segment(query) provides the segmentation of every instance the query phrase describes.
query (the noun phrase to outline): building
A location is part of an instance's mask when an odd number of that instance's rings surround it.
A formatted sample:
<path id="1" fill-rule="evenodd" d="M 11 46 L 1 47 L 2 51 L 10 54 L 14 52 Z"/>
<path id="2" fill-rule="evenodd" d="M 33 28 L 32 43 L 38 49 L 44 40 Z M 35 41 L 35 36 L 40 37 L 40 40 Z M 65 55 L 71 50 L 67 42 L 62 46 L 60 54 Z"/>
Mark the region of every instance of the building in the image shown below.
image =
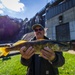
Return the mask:
<path id="1" fill-rule="evenodd" d="M 58 5 L 51 7 L 50 6 L 46 12 L 45 21 L 45 27 L 48 28 L 47 32 L 47 36 L 53 40 L 64 41 L 68 41 L 75 40 L 75 0 L 67 0 L 63 2 L 58 4 Z"/>

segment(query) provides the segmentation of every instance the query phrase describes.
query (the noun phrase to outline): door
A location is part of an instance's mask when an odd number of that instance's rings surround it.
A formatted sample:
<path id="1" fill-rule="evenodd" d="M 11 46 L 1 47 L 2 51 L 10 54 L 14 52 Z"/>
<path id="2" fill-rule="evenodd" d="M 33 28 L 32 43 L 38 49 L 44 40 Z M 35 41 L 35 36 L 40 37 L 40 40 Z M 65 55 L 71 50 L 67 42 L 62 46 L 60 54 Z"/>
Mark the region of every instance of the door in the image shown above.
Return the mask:
<path id="1" fill-rule="evenodd" d="M 64 23 L 66 24 L 63 24 L 56 26 L 56 40 L 59 41 L 70 41 L 70 34 L 69 23 Z"/>

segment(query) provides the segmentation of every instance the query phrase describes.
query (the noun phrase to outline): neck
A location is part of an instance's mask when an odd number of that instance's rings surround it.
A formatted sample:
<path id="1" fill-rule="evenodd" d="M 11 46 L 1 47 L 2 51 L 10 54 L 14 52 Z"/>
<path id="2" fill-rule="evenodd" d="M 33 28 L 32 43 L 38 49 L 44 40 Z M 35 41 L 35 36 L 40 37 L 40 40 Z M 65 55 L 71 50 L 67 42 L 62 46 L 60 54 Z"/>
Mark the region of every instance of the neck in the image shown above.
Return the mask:
<path id="1" fill-rule="evenodd" d="M 37 40 L 42 39 L 44 39 L 44 37 L 36 37 Z"/>

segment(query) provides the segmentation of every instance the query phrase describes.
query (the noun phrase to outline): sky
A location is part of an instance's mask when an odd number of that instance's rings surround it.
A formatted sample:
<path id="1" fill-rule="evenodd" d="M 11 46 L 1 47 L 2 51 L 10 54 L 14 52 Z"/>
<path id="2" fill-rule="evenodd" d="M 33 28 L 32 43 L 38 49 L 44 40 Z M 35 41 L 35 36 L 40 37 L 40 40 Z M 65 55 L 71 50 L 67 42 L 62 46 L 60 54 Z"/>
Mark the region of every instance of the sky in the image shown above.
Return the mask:
<path id="1" fill-rule="evenodd" d="M 52 0 L 0 0 L 0 15 L 7 15 L 14 18 L 19 18 L 23 19 L 28 18 L 29 19 L 34 17 L 36 13 L 43 9 L 46 4 Z"/>

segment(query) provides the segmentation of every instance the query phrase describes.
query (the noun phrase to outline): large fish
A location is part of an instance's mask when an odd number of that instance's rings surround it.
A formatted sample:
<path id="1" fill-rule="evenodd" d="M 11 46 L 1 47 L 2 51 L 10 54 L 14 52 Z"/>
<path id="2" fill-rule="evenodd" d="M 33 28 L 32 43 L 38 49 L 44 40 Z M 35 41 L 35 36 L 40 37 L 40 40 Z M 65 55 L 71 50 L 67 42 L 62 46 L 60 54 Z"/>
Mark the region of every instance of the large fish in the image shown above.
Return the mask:
<path id="1" fill-rule="evenodd" d="M 60 42 L 49 40 L 43 40 L 29 41 L 29 42 L 24 40 L 21 40 L 17 41 L 18 42 L 11 44 L 13 45 L 8 46 L 10 45 L 6 45 L 5 47 L 0 47 L 0 56 L 7 56 L 8 55 L 10 51 L 14 51 L 18 50 L 19 51 L 22 46 L 26 46 L 26 51 L 28 47 L 32 46 L 35 50 L 35 54 L 40 54 L 41 53 L 40 50 L 43 49 L 43 48 L 48 46 L 50 48 L 54 51 L 65 51 L 69 50 L 70 47 L 68 45 L 60 43 Z"/>

